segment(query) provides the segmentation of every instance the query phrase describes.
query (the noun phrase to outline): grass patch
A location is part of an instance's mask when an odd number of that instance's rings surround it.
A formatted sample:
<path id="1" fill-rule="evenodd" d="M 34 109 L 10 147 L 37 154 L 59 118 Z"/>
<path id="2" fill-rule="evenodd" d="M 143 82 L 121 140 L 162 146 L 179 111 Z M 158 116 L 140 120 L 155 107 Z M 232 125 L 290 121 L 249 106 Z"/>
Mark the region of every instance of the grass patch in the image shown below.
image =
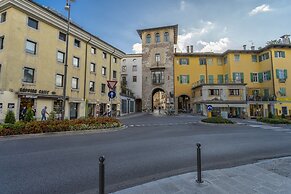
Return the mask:
<path id="1" fill-rule="evenodd" d="M 224 124 L 233 124 L 234 122 L 230 120 L 222 118 L 223 117 L 212 117 L 210 118 L 206 118 L 201 120 L 202 122 L 209 123 Z"/>
<path id="2" fill-rule="evenodd" d="M 279 117 L 277 118 L 257 118 L 257 121 L 271 124 L 291 124 L 291 121 L 287 119 L 283 118 L 279 118 Z"/>
<path id="3" fill-rule="evenodd" d="M 52 132 L 75 131 L 86 130 L 97 129 L 101 129 L 119 127 L 122 125 L 120 121 L 115 118 L 103 117 L 97 118 L 99 117 L 95 118 L 80 119 L 70 120 L 66 120 L 62 121 L 58 120 L 38 121 L 24 122 L 19 121 L 14 124 L 0 124 L 0 136 L 18 135 L 23 134 L 27 134 L 48 133 Z"/>

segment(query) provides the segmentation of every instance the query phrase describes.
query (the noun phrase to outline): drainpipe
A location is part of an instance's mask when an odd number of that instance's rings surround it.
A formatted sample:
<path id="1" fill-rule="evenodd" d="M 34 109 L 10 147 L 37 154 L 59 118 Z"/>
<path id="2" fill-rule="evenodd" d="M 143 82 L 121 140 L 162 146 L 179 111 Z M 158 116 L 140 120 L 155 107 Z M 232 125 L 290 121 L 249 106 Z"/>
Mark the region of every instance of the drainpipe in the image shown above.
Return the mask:
<path id="1" fill-rule="evenodd" d="M 275 91 L 275 82 L 274 69 L 274 65 L 273 61 L 272 50 L 270 51 L 271 63 L 271 71 L 272 77 L 273 91 L 273 96 L 275 97 L 276 96 Z M 275 114 L 275 107 L 273 103 L 272 113 Z"/>
<path id="2" fill-rule="evenodd" d="M 115 52 L 115 48 L 114 50 L 110 55 L 110 62 L 109 75 L 109 79 L 111 82 L 111 76 L 112 62 L 112 56 Z M 110 98 L 110 116 L 113 117 L 112 110 L 112 98 Z"/>
<path id="3" fill-rule="evenodd" d="M 85 117 L 87 117 L 88 105 L 86 98 L 86 94 L 87 82 L 87 69 L 88 53 L 88 45 L 92 38 L 90 37 L 88 41 L 86 42 L 85 53 L 85 70 L 84 77 L 85 75 L 84 80 L 84 89 L 83 98 L 85 101 Z"/>
<path id="4" fill-rule="evenodd" d="M 205 65 L 206 73 L 205 80 L 206 78 L 205 83 L 208 84 L 208 71 L 207 58 L 206 59 L 206 64 Z"/>

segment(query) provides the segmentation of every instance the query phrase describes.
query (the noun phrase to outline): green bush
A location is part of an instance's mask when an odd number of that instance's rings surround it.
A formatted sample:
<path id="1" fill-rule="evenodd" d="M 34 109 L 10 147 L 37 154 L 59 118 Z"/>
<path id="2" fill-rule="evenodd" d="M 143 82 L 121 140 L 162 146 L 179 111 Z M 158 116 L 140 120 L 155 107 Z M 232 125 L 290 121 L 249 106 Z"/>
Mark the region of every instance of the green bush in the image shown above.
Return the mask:
<path id="1" fill-rule="evenodd" d="M 48 120 L 56 120 L 56 112 L 52 111 L 51 111 L 49 115 Z"/>
<path id="2" fill-rule="evenodd" d="M 273 118 L 273 116 L 272 112 L 269 112 L 268 114 L 268 118 Z"/>
<path id="3" fill-rule="evenodd" d="M 6 115 L 5 118 L 4 122 L 7 123 L 14 124 L 16 122 L 15 115 L 13 111 L 9 110 Z"/>
<path id="4" fill-rule="evenodd" d="M 281 118 L 284 119 L 286 118 L 285 114 L 281 114 Z"/>
<path id="5" fill-rule="evenodd" d="M 30 108 L 29 107 L 24 116 L 24 121 L 29 122 L 33 121 L 34 119 L 34 113 L 32 109 Z"/>
<path id="6" fill-rule="evenodd" d="M 230 120 L 226 119 L 225 119 L 221 117 L 210 117 L 212 118 L 208 118 L 202 119 L 202 122 L 210 123 L 225 124 L 231 124 L 235 123 Z"/>
<path id="7" fill-rule="evenodd" d="M 288 119 L 276 118 L 257 118 L 257 122 L 258 121 L 271 124 L 291 124 L 291 121 L 287 120 Z"/>

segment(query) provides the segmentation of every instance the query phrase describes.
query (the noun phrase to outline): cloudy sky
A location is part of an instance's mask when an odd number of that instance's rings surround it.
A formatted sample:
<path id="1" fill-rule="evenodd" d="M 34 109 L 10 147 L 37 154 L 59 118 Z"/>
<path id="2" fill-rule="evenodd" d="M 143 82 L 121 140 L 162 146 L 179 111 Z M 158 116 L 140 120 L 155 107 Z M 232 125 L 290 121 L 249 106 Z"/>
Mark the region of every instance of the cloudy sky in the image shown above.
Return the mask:
<path id="1" fill-rule="evenodd" d="M 291 34 L 291 5 L 290 0 L 146 0 L 142 1 L 136 0 L 76 0 L 72 5 L 72 20 L 80 25 L 86 30 L 127 53 L 134 53 L 140 51 L 140 40 L 136 30 L 146 28 L 178 24 L 179 28 L 178 47 L 184 51 L 187 45 L 194 45 L 195 51 L 200 52 L 212 51 L 215 52 L 222 52 L 228 49 L 241 49 L 245 43 L 249 48 L 253 45 L 257 47 L 263 47 L 268 40 L 278 39 L 285 34 Z M 43 5 L 48 6 L 65 15 L 64 6 L 67 0 L 34 0 Z"/>

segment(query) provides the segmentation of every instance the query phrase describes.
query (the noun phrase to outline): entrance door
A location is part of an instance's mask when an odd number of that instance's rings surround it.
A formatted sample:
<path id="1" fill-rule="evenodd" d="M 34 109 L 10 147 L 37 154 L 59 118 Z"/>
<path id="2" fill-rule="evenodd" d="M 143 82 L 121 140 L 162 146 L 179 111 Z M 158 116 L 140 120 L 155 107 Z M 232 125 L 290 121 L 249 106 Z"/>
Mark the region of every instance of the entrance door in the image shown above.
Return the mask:
<path id="1" fill-rule="evenodd" d="M 284 116 L 288 115 L 288 112 L 287 107 L 282 107 L 282 114 L 286 115 Z"/>
<path id="2" fill-rule="evenodd" d="M 71 103 L 70 106 L 70 119 L 77 119 L 78 117 L 78 103 Z"/>
<path id="3" fill-rule="evenodd" d="M 26 111 L 28 108 L 32 108 L 34 105 L 34 101 L 36 101 L 32 98 L 21 98 L 20 101 L 20 108 L 19 115 L 19 119 L 22 120 L 24 119 L 24 115 Z"/>

